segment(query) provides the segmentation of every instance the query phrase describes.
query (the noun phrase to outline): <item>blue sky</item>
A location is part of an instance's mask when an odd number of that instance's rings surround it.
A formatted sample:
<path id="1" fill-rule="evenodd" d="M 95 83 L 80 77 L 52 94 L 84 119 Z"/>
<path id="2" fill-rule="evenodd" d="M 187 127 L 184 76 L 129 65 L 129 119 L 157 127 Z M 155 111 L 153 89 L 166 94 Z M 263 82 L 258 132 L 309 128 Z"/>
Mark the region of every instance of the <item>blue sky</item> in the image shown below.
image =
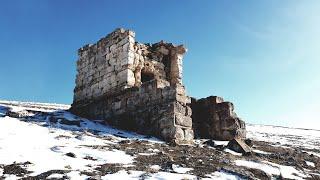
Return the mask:
<path id="1" fill-rule="evenodd" d="M 120 1 L 80 0 L 36 0 L 25 1 L 11 0 L 0 1 L 0 99 L 64 103 L 70 104 L 72 100 L 75 75 L 75 64 L 77 57 L 77 49 L 87 43 L 93 43 L 118 27 L 124 27 L 135 31 L 137 42 L 155 42 L 164 40 L 178 44 L 184 44 L 189 49 L 184 59 L 184 81 L 189 95 L 199 98 L 214 95 L 221 96 L 235 104 L 237 114 L 248 122 L 252 123 L 314 128 L 320 129 L 320 22 L 320 1 L 277 0 L 225 1 L 212 0 L 194 1 L 168 1 L 152 1 L 142 0 L 138 1 L 124 0 Z"/>

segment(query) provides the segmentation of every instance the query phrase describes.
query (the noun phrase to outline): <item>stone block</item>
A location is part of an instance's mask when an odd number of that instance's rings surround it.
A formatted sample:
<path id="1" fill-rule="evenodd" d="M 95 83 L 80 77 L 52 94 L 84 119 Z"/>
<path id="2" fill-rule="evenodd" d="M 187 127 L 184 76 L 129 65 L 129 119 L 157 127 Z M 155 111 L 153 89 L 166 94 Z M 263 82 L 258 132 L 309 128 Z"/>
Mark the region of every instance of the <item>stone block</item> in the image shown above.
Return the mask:
<path id="1" fill-rule="evenodd" d="M 233 139 L 228 143 L 227 147 L 232 150 L 239 153 L 247 154 L 251 153 L 251 149 L 243 140 L 239 139 Z"/>
<path id="2" fill-rule="evenodd" d="M 175 139 L 179 141 L 183 141 L 184 139 L 184 133 L 183 129 L 179 127 L 175 127 L 174 136 Z"/>
<path id="3" fill-rule="evenodd" d="M 173 115 L 169 115 L 164 117 L 160 119 L 159 120 L 159 127 L 160 129 L 169 128 L 174 126 L 174 122 Z"/>
<path id="4" fill-rule="evenodd" d="M 179 113 L 175 113 L 175 124 L 181 126 L 188 127 L 192 127 L 192 118 L 181 114 Z"/>
<path id="5" fill-rule="evenodd" d="M 185 129 L 184 132 L 184 140 L 188 141 L 192 141 L 194 138 L 194 133 L 192 129 Z"/>
<path id="6" fill-rule="evenodd" d="M 223 98 L 222 97 L 214 96 L 210 96 L 207 98 L 209 102 L 215 104 L 224 102 Z"/>
<path id="7" fill-rule="evenodd" d="M 175 102 L 174 105 L 174 112 L 177 113 L 184 115 L 186 115 L 186 106 L 185 106 L 178 102 Z"/>

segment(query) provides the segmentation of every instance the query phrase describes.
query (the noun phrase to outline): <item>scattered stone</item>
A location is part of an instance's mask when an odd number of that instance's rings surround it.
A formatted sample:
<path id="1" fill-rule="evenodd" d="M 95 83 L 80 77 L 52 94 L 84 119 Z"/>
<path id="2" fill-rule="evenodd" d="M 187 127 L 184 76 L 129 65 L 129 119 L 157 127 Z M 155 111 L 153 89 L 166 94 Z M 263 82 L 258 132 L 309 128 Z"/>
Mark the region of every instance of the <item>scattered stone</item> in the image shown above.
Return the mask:
<path id="1" fill-rule="evenodd" d="M 70 152 L 69 152 L 64 155 L 74 158 L 76 158 L 76 155 L 74 153 Z"/>
<path id="2" fill-rule="evenodd" d="M 213 140 L 208 140 L 203 143 L 209 146 L 214 147 L 215 147 L 215 144 Z"/>
<path id="3" fill-rule="evenodd" d="M 90 156 L 85 156 L 83 159 L 89 160 L 96 161 L 97 159 Z"/>
<path id="4" fill-rule="evenodd" d="M 49 116 L 48 120 L 49 120 L 50 123 L 57 123 L 58 122 L 58 118 L 56 118 L 53 116 Z"/>
<path id="5" fill-rule="evenodd" d="M 77 120 L 69 121 L 71 120 L 64 119 L 60 119 L 59 123 L 62 124 L 74 126 L 76 126 L 80 127 L 81 125 L 81 121 Z"/>
<path id="6" fill-rule="evenodd" d="M 126 144 L 130 143 L 130 140 L 123 140 L 118 143 L 120 144 Z"/>
<path id="7" fill-rule="evenodd" d="M 26 175 L 26 174 L 30 174 L 32 172 L 25 170 L 27 169 L 21 166 L 25 166 L 31 164 L 30 162 L 20 163 L 13 162 L 15 163 L 12 164 L 3 166 L 3 174 L 10 174 L 18 176 L 21 176 L 19 177 Z"/>
<path id="8" fill-rule="evenodd" d="M 35 176 L 31 176 L 26 178 L 21 179 L 24 180 L 37 180 L 48 179 L 49 176 L 55 174 L 59 174 L 63 175 L 62 178 L 63 179 L 68 179 L 66 175 L 64 174 L 71 172 L 68 170 L 49 170 L 49 171 L 41 173 L 41 174 Z M 54 178 L 49 178 L 52 179 Z"/>
<path id="9" fill-rule="evenodd" d="M 253 147 L 253 143 L 251 139 L 245 139 L 244 141 L 249 147 Z"/>
<path id="10" fill-rule="evenodd" d="M 228 142 L 230 143 L 228 143 L 227 148 L 228 148 L 236 152 L 244 154 L 250 154 L 251 152 L 251 148 L 241 139 L 234 139 Z"/>
<path id="11" fill-rule="evenodd" d="M 29 112 L 27 110 L 15 111 L 11 111 L 9 110 L 6 115 L 13 118 L 24 118 L 29 116 Z"/>

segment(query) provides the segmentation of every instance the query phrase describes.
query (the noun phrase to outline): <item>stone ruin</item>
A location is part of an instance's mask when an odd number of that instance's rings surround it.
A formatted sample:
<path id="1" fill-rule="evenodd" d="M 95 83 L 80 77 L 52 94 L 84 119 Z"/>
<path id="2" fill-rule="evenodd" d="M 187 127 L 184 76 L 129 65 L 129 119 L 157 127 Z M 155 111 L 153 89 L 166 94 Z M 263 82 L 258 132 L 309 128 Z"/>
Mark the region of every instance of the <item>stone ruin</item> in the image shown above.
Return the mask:
<path id="1" fill-rule="evenodd" d="M 156 136 L 167 141 L 179 144 L 192 144 L 194 137 L 205 138 L 209 138 L 221 140 L 230 140 L 234 138 L 244 139 L 246 135 L 245 124 L 234 112 L 233 103 L 225 102 L 221 97 L 213 96 L 198 100 L 187 96 L 182 80 L 182 63 L 183 57 L 187 50 L 183 45 L 175 45 L 161 41 L 152 45 L 148 44 L 143 44 L 135 41 L 135 32 L 128 30 L 120 29 L 116 30 L 100 40 L 95 44 L 86 45 L 78 50 L 79 58 L 77 62 L 77 67 L 76 86 L 74 90 L 74 98 L 71 110 L 74 114 L 91 119 L 102 120 L 106 123 L 122 129 L 134 131 L 147 135 L 151 135 Z"/>

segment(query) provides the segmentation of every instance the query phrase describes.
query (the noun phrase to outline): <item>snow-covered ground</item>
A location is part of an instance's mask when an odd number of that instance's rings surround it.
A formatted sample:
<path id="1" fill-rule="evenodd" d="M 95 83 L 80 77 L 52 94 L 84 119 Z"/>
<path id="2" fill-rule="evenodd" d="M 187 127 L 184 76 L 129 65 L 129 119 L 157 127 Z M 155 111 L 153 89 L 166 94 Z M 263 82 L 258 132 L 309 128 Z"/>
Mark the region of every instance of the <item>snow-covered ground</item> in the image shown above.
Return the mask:
<path id="1" fill-rule="evenodd" d="M 277 126 L 263 125 L 247 125 L 247 130 L 248 132 L 247 137 L 256 140 L 269 142 L 276 146 L 282 146 L 292 147 L 290 146 L 300 147 L 306 149 L 318 149 L 320 146 L 320 130 L 305 129 L 293 128 L 281 127 Z"/>
<path id="2" fill-rule="evenodd" d="M 66 105 L 39 103 L 27 103 L 7 101 L 0 101 L 0 178 L 11 179 L 17 179 L 22 178 L 12 174 L 4 174 L 4 165 L 9 165 L 15 163 L 26 163 L 23 165 L 26 170 L 31 171 L 27 176 L 36 176 L 51 170 L 65 170 L 65 173 L 53 173 L 46 178 L 77 179 L 85 179 L 89 177 L 85 172 L 94 172 L 99 165 L 106 164 L 120 164 L 124 167 L 132 167 L 138 156 L 148 156 L 157 154 L 160 150 L 150 148 L 143 152 L 135 154 L 129 154 L 118 148 L 116 145 L 125 140 L 146 141 L 151 144 L 165 144 L 159 139 L 117 129 L 78 117 L 66 111 L 70 106 Z M 313 130 L 293 129 L 281 127 L 254 125 L 247 125 L 248 137 L 255 140 L 269 142 L 274 145 L 290 147 L 297 146 L 302 148 L 309 153 L 308 149 L 320 149 L 320 131 Z M 184 167 L 178 164 L 172 164 L 172 168 L 171 172 L 165 171 L 157 164 L 150 164 L 149 168 L 153 173 L 137 170 L 120 170 L 116 172 L 103 175 L 100 179 L 138 179 L 142 177 L 145 179 L 198 179 L 195 175 L 188 173 L 194 169 L 189 167 Z M 271 176 L 281 174 L 283 178 L 301 179 L 309 177 L 306 173 L 291 166 L 287 166 L 265 161 L 256 162 L 247 159 L 240 154 L 225 148 L 225 153 L 229 153 L 234 159 L 229 161 L 236 166 L 260 170 Z M 241 177 L 224 170 L 219 170 L 207 175 L 205 179 L 241 179 Z M 7 112 L 20 112 L 24 110 L 29 110 L 28 113 L 29 118 L 17 118 L 6 116 Z M 263 155 L 272 154 L 255 148 L 254 152 Z M 315 168 L 315 163 L 307 160 L 306 163 L 311 168 Z M 221 141 L 214 141 L 217 145 L 225 145 L 229 142 Z M 71 123 L 71 125 L 67 123 L 62 123 L 64 120 Z"/>

